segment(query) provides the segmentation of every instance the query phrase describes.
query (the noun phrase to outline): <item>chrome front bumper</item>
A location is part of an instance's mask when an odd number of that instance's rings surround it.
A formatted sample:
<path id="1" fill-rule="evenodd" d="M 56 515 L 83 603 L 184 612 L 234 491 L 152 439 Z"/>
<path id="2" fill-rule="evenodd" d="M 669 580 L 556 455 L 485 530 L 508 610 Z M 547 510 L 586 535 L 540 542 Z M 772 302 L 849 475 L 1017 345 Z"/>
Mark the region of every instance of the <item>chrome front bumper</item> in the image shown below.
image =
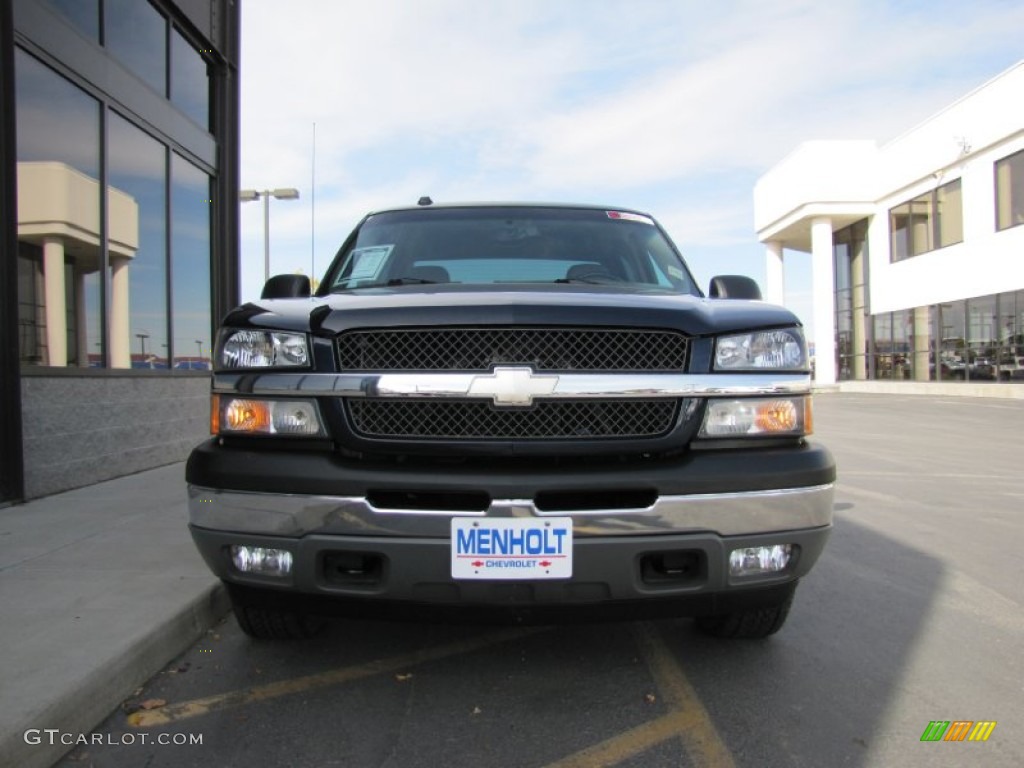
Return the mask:
<path id="1" fill-rule="evenodd" d="M 494 500 L 485 512 L 463 512 L 377 508 L 361 497 L 280 494 L 256 492 L 223 491 L 192 485 L 188 487 L 190 524 L 207 530 L 299 538 L 311 534 L 448 538 L 451 517 L 519 517 L 572 516 L 576 536 L 627 536 L 711 532 L 725 537 L 817 528 L 832 524 L 834 483 L 808 487 L 744 492 L 661 496 L 651 505 L 645 508 L 543 512 L 529 499 Z"/>

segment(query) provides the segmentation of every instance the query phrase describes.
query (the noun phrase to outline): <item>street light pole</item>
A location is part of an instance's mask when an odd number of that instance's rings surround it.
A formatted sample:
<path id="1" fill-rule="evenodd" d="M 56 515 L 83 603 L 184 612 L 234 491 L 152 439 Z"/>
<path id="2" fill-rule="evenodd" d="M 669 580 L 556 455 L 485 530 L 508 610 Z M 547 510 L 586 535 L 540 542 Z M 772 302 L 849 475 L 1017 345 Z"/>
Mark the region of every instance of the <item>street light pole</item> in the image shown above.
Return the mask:
<path id="1" fill-rule="evenodd" d="M 264 190 L 246 189 L 240 191 L 239 196 L 241 202 L 250 202 L 262 198 L 264 203 L 264 284 L 270 278 L 269 220 L 269 203 L 271 197 L 283 200 L 299 199 L 299 191 L 294 188 L 277 188 Z"/>

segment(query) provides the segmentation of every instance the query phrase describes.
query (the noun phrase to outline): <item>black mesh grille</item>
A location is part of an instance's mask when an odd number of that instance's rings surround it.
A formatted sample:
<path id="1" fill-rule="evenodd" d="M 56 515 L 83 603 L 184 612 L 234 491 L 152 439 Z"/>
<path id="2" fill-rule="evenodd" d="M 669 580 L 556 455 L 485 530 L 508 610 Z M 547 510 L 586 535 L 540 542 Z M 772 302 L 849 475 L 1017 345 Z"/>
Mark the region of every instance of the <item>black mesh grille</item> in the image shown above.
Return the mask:
<path id="1" fill-rule="evenodd" d="M 496 408 L 486 401 L 395 400 L 349 399 L 346 405 L 355 430 L 364 436 L 376 438 L 433 439 L 461 438 L 484 439 L 652 438 L 668 433 L 674 424 L 678 405 L 676 400 L 661 399 L 643 400 L 585 400 L 579 401 L 537 400 L 531 408 Z"/>
<path id="2" fill-rule="evenodd" d="M 342 370 L 373 371 L 487 371 L 496 365 L 520 364 L 530 366 L 536 371 L 623 371 L 640 372 L 685 370 L 687 337 L 677 332 L 656 330 L 545 328 L 437 328 L 431 329 L 386 329 L 351 331 L 339 336 L 338 348 Z"/>

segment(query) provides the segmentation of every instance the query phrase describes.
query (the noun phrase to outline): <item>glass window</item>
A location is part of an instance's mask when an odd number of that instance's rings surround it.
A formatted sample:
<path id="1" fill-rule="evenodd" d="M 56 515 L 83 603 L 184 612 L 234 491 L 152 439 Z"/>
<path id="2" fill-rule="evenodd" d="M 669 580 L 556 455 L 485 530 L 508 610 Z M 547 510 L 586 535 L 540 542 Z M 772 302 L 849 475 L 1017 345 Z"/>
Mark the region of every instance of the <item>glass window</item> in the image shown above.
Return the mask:
<path id="1" fill-rule="evenodd" d="M 1002 381 L 1024 381 L 1024 291 L 1000 294 L 999 301 L 1000 322 L 998 331 L 1000 338 L 996 375 Z"/>
<path id="2" fill-rule="evenodd" d="M 966 376 L 966 361 L 967 353 L 965 337 L 966 333 L 966 301 L 939 304 L 938 322 L 939 332 L 939 345 L 938 378 L 942 380 L 964 380 Z"/>
<path id="3" fill-rule="evenodd" d="M 50 4 L 62 14 L 84 35 L 95 42 L 99 43 L 99 0 L 49 0 Z"/>
<path id="4" fill-rule="evenodd" d="M 161 94 L 167 96 L 166 62 L 167 58 L 167 21 L 154 7 L 144 0 L 105 0 L 104 9 L 105 35 L 105 45 L 126 67 Z"/>
<path id="5" fill-rule="evenodd" d="M 173 103 L 204 128 L 209 130 L 209 101 L 210 81 L 206 62 L 198 51 L 175 29 L 172 34 L 170 97 Z"/>
<path id="6" fill-rule="evenodd" d="M 100 103 L 20 49 L 15 55 L 15 72 L 18 184 L 19 298 L 22 349 L 19 356 L 24 363 L 57 366 L 102 366 L 104 362 L 101 328 L 101 241 L 99 183 L 100 149 Z M 55 303 L 47 307 L 47 296 Z"/>
<path id="7" fill-rule="evenodd" d="M 910 203 L 905 203 L 890 209 L 890 227 L 891 239 L 890 262 L 902 261 L 910 256 L 910 213 L 911 207 Z"/>
<path id="8" fill-rule="evenodd" d="M 892 313 L 892 362 L 893 378 L 904 380 L 913 378 L 913 341 L 914 337 L 913 324 L 913 310 L 901 310 Z"/>
<path id="9" fill-rule="evenodd" d="M 46 322 L 44 296 L 44 284 L 42 264 L 42 248 L 38 245 L 23 241 L 18 241 L 18 304 L 19 350 L 20 362 L 27 364 L 45 364 L 46 341 L 45 336 Z"/>
<path id="10" fill-rule="evenodd" d="M 127 270 L 128 325 L 119 328 L 111 327 L 111 346 L 130 349 L 130 357 L 122 354 L 114 364 L 136 368 L 168 368 L 166 245 L 166 149 L 163 145 L 118 115 L 111 113 L 108 125 L 109 136 L 108 179 L 109 255 L 114 276 L 121 269 Z M 124 299 L 114 291 L 111 303 Z M 120 316 L 112 308 L 112 319 Z"/>
<path id="11" fill-rule="evenodd" d="M 894 379 L 892 324 L 892 313 L 886 313 L 872 316 L 873 328 L 874 365 L 875 379 Z"/>
<path id="12" fill-rule="evenodd" d="M 911 245 L 911 255 L 916 256 L 933 249 L 932 230 L 933 223 L 932 204 L 932 194 L 928 193 L 915 199 L 910 202 L 910 218 L 909 225 Z"/>
<path id="13" fill-rule="evenodd" d="M 957 179 L 936 189 L 935 209 L 936 213 L 936 247 L 941 248 L 963 241 L 963 222 L 962 189 L 961 180 Z"/>
<path id="14" fill-rule="evenodd" d="M 458 282 L 484 284 L 503 283 L 597 283 L 621 286 L 625 289 L 641 287 L 679 293 L 697 293 L 687 268 L 657 227 L 644 217 L 611 216 L 603 210 L 564 208 L 519 208 L 485 207 L 424 211 L 418 210 L 385 212 L 372 216 L 360 227 L 356 241 L 337 257 L 328 271 L 327 286 L 336 292 L 358 289 L 392 281 Z M 670 285 L 661 285 L 660 277 L 667 277 Z"/>
<path id="15" fill-rule="evenodd" d="M 173 368 L 178 369 L 197 369 L 206 370 L 210 369 L 212 334 L 211 307 L 211 220 L 210 179 L 208 175 L 174 153 L 171 165 L 172 195 L 171 237 L 173 353 Z"/>
<path id="16" fill-rule="evenodd" d="M 835 233 L 833 249 L 834 269 L 836 370 L 839 381 L 853 379 L 852 358 L 854 348 L 851 262 L 850 255 L 850 229 L 846 228 Z"/>
<path id="17" fill-rule="evenodd" d="M 963 241 L 963 222 L 961 180 L 957 179 L 890 210 L 890 261 L 895 262 Z"/>
<path id="18" fill-rule="evenodd" d="M 1020 151 L 995 163 L 997 225 L 997 230 L 1002 230 L 1019 225 L 1024 223 L 1024 151 Z"/>
<path id="19" fill-rule="evenodd" d="M 991 295 L 972 299 L 967 302 L 967 365 L 966 378 L 974 380 L 993 380 L 997 377 L 995 367 L 998 354 L 998 327 L 997 296 Z"/>

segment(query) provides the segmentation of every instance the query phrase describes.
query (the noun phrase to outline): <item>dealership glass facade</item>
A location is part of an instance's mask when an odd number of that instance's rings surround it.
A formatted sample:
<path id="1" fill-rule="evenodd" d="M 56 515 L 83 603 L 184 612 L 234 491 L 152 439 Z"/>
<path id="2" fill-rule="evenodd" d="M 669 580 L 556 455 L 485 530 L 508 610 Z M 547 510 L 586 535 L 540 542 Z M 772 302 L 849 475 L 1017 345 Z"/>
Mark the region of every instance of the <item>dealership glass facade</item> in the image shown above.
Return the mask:
<path id="1" fill-rule="evenodd" d="M 868 219 L 864 219 L 834 233 L 833 242 L 835 309 L 836 370 L 839 381 L 860 379 L 1024 382 L 1024 289 L 886 313 L 871 314 L 866 300 Z"/>
<path id="2" fill-rule="evenodd" d="M 217 168 L 189 152 L 188 141 L 177 140 L 175 119 L 154 127 L 136 119 L 122 104 L 123 93 L 102 91 L 67 70 L 58 57 L 16 46 L 15 54 L 19 220 L 19 359 L 23 365 L 93 368 L 208 369 L 211 343 L 211 207 Z M 165 11 L 143 0 L 103 0 L 102 5 L 52 1 L 52 8 L 84 35 L 97 42 L 141 84 L 212 136 L 210 64 Z M 59 196 L 67 205 L 53 203 Z"/>
<path id="3" fill-rule="evenodd" d="M 6 0 L 0 4 L 0 150 L 3 187 L 0 191 L 0 335 L 0 395 L 8 406 L 0 424 L 0 502 L 44 495 L 183 460 L 208 431 L 208 384 L 214 319 L 238 303 L 237 219 L 238 179 L 238 90 L 239 4 L 232 0 Z"/>

